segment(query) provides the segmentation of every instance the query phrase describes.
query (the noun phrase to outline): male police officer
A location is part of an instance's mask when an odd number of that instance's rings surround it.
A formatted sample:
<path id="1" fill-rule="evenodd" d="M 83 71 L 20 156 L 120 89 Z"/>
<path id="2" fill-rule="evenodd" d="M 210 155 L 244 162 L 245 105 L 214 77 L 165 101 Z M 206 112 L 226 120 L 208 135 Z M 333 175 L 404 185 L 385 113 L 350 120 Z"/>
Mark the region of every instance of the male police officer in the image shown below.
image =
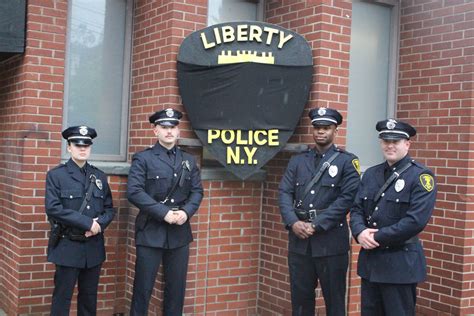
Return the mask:
<path id="1" fill-rule="evenodd" d="M 432 172 L 421 164 L 411 159 L 408 155 L 411 137 L 415 136 L 416 131 L 410 124 L 397 120 L 389 119 L 376 123 L 376 129 L 379 133 L 382 152 L 386 161 L 367 170 L 364 175 L 354 205 L 351 209 L 351 229 L 353 235 L 362 247 L 358 261 L 358 273 L 362 280 L 361 290 L 362 308 L 362 315 L 391 315 L 396 316 L 415 315 L 416 291 L 417 283 L 423 281 L 426 275 L 426 264 L 422 246 L 417 236 L 428 223 L 435 203 L 436 187 Z"/>
<path id="2" fill-rule="evenodd" d="M 326 108 L 318 108 L 310 111 L 309 116 L 314 127 L 313 134 L 315 147 L 305 153 L 292 157 L 280 184 L 280 210 L 284 223 L 289 231 L 289 253 L 288 257 L 293 315 L 315 315 L 315 290 L 319 280 L 325 301 L 327 315 L 345 315 L 346 274 L 348 266 L 349 234 L 346 216 L 359 186 L 359 162 L 357 157 L 335 146 L 334 139 L 337 133 L 337 126 L 342 123 L 342 116 L 337 110 Z"/>
<path id="3" fill-rule="evenodd" d="M 153 130 L 159 141 L 152 147 L 134 155 L 129 175 L 127 195 L 130 202 L 137 206 L 141 210 L 137 216 L 135 228 L 136 254 L 135 276 L 131 309 L 131 315 L 146 315 L 159 266 L 163 260 L 165 285 L 164 294 L 164 316 L 182 315 L 184 301 L 189 251 L 189 243 L 193 240 L 190 223 L 190 219 L 197 210 L 203 197 L 203 193 L 198 166 L 193 156 L 179 149 L 176 145 L 179 134 L 178 124 L 182 114 L 178 111 L 171 108 L 154 113 L 148 120 L 154 125 Z"/>
<path id="4" fill-rule="evenodd" d="M 71 300 L 76 282 L 78 282 L 78 315 L 96 315 L 97 293 L 101 265 L 105 258 L 105 252 L 103 232 L 113 219 L 115 212 L 112 202 L 112 198 L 106 175 L 101 171 L 87 162 L 91 152 L 92 139 L 98 135 L 93 128 L 85 126 L 72 126 L 62 132 L 62 136 L 67 140 L 67 149 L 72 157 L 66 162 L 47 172 L 45 202 L 45 206 L 48 217 L 53 226 L 48 247 L 48 261 L 57 264 L 54 279 L 55 286 L 52 299 L 51 315 L 69 315 Z"/>

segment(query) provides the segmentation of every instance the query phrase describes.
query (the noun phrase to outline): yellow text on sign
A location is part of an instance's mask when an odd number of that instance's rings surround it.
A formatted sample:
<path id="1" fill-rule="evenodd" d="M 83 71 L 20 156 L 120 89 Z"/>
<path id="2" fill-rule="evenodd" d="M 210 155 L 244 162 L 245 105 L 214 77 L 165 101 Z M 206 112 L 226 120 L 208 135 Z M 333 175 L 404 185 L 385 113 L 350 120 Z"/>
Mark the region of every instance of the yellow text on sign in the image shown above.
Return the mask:
<path id="1" fill-rule="evenodd" d="M 239 24 L 241 25 L 234 26 L 226 25 L 213 28 L 213 39 L 208 39 L 203 31 L 200 35 L 204 49 L 208 49 L 224 43 L 231 43 L 235 41 L 242 42 L 248 41 L 249 42 L 258 42 L 260 43 L 265 42 L 266 45 L 270 45 L 275 37 L 278 42 L 277 48 L 281 49 L 287 42 L 293 38 L 293 34 L 285 34 L 285 32 L 272 27 L 264 26 L 263 28 L 257 25 Z"/>
<path id="2" fill-rule="evenodd" d="M 254 158 L 255 154 L 259 148 L 254 146 L 279 146 L 278 133 L 278 129 L 264 130 L 250 130 L 246 131 L 240 130 L 222 130 L 212 129 L 208 131 L 208 136 L 207 138 L 208 144 L 212 144 L 214 141 L 219 140 L 226 145 L 226 164 L 244 164 L 253 165 L 258 164 L 258 160 Z"/>

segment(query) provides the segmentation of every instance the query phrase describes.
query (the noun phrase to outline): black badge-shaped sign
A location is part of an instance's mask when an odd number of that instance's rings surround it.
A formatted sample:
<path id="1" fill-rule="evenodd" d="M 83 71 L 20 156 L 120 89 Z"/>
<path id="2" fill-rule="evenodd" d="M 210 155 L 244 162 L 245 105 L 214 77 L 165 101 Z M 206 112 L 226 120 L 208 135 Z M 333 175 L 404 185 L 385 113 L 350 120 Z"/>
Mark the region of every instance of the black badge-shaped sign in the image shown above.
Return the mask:
<path id="1" fill-rule="evenodd" d="M 312 56 L 310 47 L 304 38 L 295 33 L 275 25 L 256 22 L 231 22 L 212 26 L 193 33 L 184 39 L 178 55 L 178 83 L 183 102 L 193 128 L 203 144 L 219 162 L 240 178 L 244 179 L 257 171 L 283 147 L 293 133 L 307 101 L 312 81 Z"/>

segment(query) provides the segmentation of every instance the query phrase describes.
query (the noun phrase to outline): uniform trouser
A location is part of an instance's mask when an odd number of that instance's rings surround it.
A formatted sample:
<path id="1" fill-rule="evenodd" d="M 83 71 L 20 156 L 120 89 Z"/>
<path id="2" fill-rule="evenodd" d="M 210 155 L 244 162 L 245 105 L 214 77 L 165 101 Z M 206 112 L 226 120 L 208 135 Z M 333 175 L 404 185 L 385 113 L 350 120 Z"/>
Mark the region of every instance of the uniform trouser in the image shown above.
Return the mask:
<path id="1" fill-rule="evenodd" d="M 78 284 L 78 293 L 77 316 L 96 315 L 97 303 L 97 292 L 101 268 L 101 264 L 97 265 L 97 266 L 89 268 L 76 268 L 57 265 L 54 277 L 54 282 L 55 286 L 52 299 L 51 312 L 51 316 L 68 316 L 70 313 L 70 307 L 76 280 Z"/>
<path id="2" fill-rule="evenodd" d="M 361 315 L 366 316 L 415 316 L 416 294 L 416 290 L 417 284 L 399 284 L 377 283 L 371 282 L 365 279 L 362 279 L 361 292 Z"/>
<path id="3" fill-rule="evenodd" d="M 319 281 L 325 302 L 327 316 L 346 315 L 346 276 L 348 265 L 348 254 L 339 255 L 324 257 L 313 257 L 309 254 L 303 255 L 290 252 L 288 257 L 290 276 L 292 311 L 293 316 L 315 316 L 315 290 Z"/>
<path id="4" fill-rule="evenodd" d="M 183 247 L 172 249 L 155 248 L 143 246 L 136 246 L 136 252 L 135 275 L 132 300 L 130 315 L 142 316 L 148 314 L 148 308 L 156 277 L 161 261 L 163 261 L 163 269 L 165 285 L 163 303 L 164 301 L 163 316 L 169 316 L 182 315 L 184 301 L 186 282 L 189 253 L 189 244 Z"/>

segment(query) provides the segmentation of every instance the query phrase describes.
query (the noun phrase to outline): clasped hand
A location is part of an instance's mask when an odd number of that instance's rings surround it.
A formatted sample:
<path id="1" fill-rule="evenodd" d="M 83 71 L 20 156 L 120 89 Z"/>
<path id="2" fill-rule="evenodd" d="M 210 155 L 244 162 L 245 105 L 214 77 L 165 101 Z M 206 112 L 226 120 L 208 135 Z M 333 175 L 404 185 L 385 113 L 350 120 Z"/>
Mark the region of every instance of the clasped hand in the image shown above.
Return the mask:
<path id="1" fill-rule="evenodd" d="M 300 221 L 296 221 L 291 227 L 296 236 L 301 239 L 306 239 L 313 235 L 315 231 L 311 224 L 311 223 Z"/>
<path id="2" fill-rule="evenodd" d="M 379 247 L 379 243 L 374 239 L 374 235 L 379 230 L 377 229 L 368 228 L 364 230 L 357 236 L 357 240 L 359 243 L 363 248 L 368 250 L 373 249 Z"/>
<path id="3" fill-rule="evenodd" d="M 165 221 L 170 224 L 174 224 L 181 225 L 185 223 L 186 222 L 188 218 L 187 214 L 183 210 L 179 210 L 175 211 L 170 210 L 164 218 Z"/>
<path id="4" fill-rule="evenodd" d="M 101 231 L 101 227 L 99 223 L 98 222 L 98 218 L 94 218 L 93 221 L 92 225 L 90 229 L 90 230 L 85 232 L 85 236 L 88 237 L 94 236 L 100 233 Z"/>

